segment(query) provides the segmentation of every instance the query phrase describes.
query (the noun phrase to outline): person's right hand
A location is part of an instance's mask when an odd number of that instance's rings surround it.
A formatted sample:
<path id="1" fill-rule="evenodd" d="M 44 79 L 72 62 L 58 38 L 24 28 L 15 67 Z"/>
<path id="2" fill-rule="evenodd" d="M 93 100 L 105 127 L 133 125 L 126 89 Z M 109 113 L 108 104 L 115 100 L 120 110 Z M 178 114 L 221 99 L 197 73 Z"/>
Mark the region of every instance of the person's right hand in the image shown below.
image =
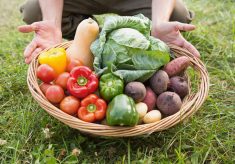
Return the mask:
<path id="1" fill-rule="evenodd" d="M 31 62 L 32 58 L 36 55 L 41 51 L 48 47 L 62 42 L 62 33 L 60 29 L 61 28 L 56 27 L 56 25 L 51 21 L 39 21 L 41 22 L 36 22 L 30 25 L 23 25 L 18 27 L 18 30 L 23 33 L 35 32 L 35 35 L 32 41 L 29 43 L 25 49 L 24 53 L 25 61 L 28 65 Z"/>

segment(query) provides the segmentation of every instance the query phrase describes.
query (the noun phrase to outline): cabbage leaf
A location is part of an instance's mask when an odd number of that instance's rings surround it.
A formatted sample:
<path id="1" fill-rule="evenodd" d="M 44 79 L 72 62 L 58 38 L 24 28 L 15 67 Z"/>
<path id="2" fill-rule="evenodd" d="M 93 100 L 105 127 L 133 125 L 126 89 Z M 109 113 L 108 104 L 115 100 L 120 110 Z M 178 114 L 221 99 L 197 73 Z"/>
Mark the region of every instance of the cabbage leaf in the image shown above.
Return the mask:
<path id="1" fill-rule="evenodd" d="M 158 39 L 150 36 L 151 23 L 149 19 L 141 14 L 134 16 L 113 16 L 107 17 L 105 21 L 101 32 L 98 38 L 93 42 L 91 46 L 91 50 L 94 55 L 94 63 L 93 63 L 96 74 L 100 75 L 104 73 L 112 72 L 114 74 L 118 76 L 126 82 L 134 81 L 138 81 L 143 82 L 150 78 L 159 68 L 169 62 L 170 58 L 169 48 L 165 43 Z"/>

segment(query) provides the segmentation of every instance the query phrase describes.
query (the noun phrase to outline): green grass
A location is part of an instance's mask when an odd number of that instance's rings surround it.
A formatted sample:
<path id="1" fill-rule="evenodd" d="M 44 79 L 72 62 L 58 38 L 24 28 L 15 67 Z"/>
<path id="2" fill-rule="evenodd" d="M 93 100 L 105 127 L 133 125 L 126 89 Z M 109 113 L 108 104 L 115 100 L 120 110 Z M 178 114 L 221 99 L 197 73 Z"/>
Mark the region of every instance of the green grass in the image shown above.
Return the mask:
<path id="1" fill-rule="evenodd" d="M 128 163 L 129 160 L 133 163 L 191 163 L 195 164 L 200 163 L 235 163 L 235 41 L 235 22 L 234 18 L 235 12 L 235 5 L 234 1 L 230 0 L 223 1 L 219 0 L 195 1 L 187 1 L 188 7 L 196 12 L 196 18 L 193 23 L 199 27 L 193 32 L 184 34 L 186 38 L 196 46 L 202 55 L 202 59 L 206 65 L 210 75 L 210 91 L 208 99 L 194 116 L 180 124 L 168 130 L 140 138 L 110 139 L 104 139 L 97 137 L 88 136 L 61 123 L 47 114 L 33 99 L 27 87 L 26 80 L 27 66 L 24 62 L 22 53 L 24 48 L 31 39 L 32 35 L 24 35 L 17 32 L 16 27 L 22 24 L 18 8 L 22 0 L 9 1 L 5 0 L 1 0 L 0 5 L 0 88 L 0 139 L 8 142 L 0 144 L 0 163 L 56 163 Z M 47 138 L 44 132 L 47 127 L 52 137 Z M 78 156 L 71 155 L 74 149 L 79 150 Z"/>

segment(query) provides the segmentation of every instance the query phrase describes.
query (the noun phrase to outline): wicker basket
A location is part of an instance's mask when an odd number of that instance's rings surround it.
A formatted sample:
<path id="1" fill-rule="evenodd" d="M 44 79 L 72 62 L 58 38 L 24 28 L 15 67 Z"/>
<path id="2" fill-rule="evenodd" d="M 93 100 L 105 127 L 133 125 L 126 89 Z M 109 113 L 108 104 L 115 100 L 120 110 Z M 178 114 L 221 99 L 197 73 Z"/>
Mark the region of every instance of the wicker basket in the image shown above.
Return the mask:
<path id="1" fill-rule="evenodd" d="M 208 94 L 209 88 L 209 80 L 208 73 L 204 65 L 201 60 L 195 57 L 187 51 L 183 49 L 173 45 L 168 45 L 177 57 L 182 56 L 186 56 L 190 58 L 192 66 L 197 73 L 199 81 L 196 93 L 190 92 L 188 96 L 184 98 L 182 107 L 180 111 L 175 114 L 168 117 L 164 118 L 158 122 L 154 123 L 138 125 L 134 127 L 126 127 L 110 126 L 92 123 L 85 122 L 77 118 L 67 114 L 62 111 L 58 108 L 51 104 L 46 98 L 40 89 L 36 75 L 36 71 L 38 66 L 38 61 L 36 56 L 31 63 L 28 70 L 27 81 L 28 86 L 31 93 L 34 98 L 44 110 L 45 110 L 51 115 L 62 122 L 71 127 L 79 130 L 83 132 L 88 133 L 95 135 L 101 136 L 124 137 L 133 136 L 137 136 L 145 134 L 150 134 L 154 132 L 161 131 L 169 128 L 177 124 L 183 120 L 189 117 L 197 111 L 201 106 L 205 100 Z M 59 47 L 68 48 L 71 42 L 66 42 L 53 47 Z M 47 51 L 47 49 L 43 51 Z"/>

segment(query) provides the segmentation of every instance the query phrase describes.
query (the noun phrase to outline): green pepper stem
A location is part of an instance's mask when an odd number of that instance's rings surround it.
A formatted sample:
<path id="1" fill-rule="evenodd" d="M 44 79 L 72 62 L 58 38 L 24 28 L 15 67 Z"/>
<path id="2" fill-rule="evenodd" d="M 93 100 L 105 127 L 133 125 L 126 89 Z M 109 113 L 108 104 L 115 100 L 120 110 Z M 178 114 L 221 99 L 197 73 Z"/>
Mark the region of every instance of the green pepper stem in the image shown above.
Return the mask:
<path id="1" fill-rule="evenodd" d="M 110 87 L 114 84 L 113 83 L 112 81 L 108 81 L 107 86 Z"/>
<path id="2" fill-rule="evenodd" d="M 87 110 L 92 113 L 93 112 L 97 111 L 96 110 L 96 105 L 94 104 L 90 104 L 87 106 Z"/>
<path id="3" fill-rule="evenodd" d="M 79 78 L 78 76 L 77 83 L 81 86 L 85 86 L 86 85 L 88 81 L 85 77 L 81 76 Z"/>

